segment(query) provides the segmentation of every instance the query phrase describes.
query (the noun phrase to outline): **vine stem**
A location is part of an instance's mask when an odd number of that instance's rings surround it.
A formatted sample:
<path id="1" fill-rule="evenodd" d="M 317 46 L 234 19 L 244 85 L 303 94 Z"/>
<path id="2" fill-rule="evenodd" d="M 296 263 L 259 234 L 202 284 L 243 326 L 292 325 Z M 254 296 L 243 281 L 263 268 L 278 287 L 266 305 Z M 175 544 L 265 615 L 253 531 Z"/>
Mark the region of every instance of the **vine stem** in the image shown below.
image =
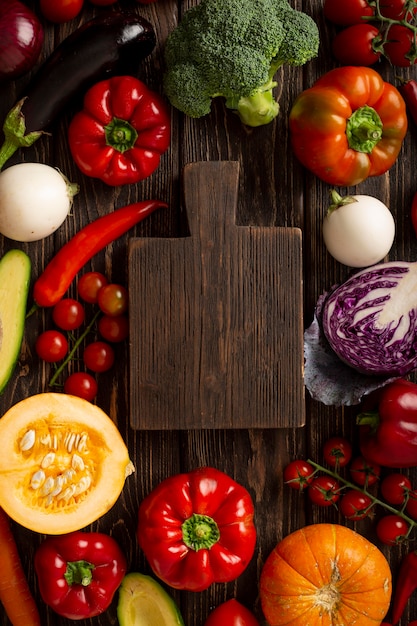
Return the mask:
<path id="1" fill-rule="evenodd" d="M 375 496 L 366 489 L 363 489 L 359 486 L 345 479 L 338 473 L 318 464 L 308 458 L 308 462 L 318 471 L 320 471 L 334 478 L 345 486 L 360 492 L 368 496 L 372 501 L 373 505 L 378 505 L 393 514 L 397 515 L 406 521 L 409 525 L 409 529 L 406 536 L 408 537 L 410 533 L 417 525 L 417 521 L 411 518 L 404 513 L 404 506 L 401 510 L 394 507 Z"/>
<path id="2" fill-rule="evenodd" d="M 57 384 L 56 382 L 58 378 L 62 372 L 68 364 L 74 357 L 78 348 L 80 345 L 91 331 L 93 327 L 101 312 L 102 311 L 97 311 L 88 325 L 83 332 L 78 338 L 75 342 L 72 348 L 65 359 L 61 364 L 56 370 L 49 383 L 49 386 L 53 386 Z"/>

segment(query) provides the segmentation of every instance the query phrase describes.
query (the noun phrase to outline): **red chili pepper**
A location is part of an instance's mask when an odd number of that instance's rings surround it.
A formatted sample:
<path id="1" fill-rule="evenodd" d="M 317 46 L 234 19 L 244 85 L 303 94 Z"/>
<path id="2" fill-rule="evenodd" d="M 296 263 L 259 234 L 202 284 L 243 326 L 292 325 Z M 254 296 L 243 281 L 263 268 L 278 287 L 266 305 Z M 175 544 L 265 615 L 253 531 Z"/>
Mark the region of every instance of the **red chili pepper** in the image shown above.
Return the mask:
<path id="1" fill-rule="evenodd" d="M 123 207 L 90 223 L 73 236 L 58 252 L 52 259 L 34 284 L 34 299 L 37 305 L 43 307 L 54 306 L 65 293 L 79 270 L 97 253 L 107 245 L 119 237 L 158 208 L 168 207 L 166 203 L 158 200 L 147 200 Z"/>
<path id="2" fill-rule="evenodd" d="M 84 108 L 73 117 L 68 130 L 69 147 L 75 162 L 83 174 L 101 180 L 111 186 L 135 183 L 148 177 L 159 165 L 161 156 L 170 146 L 170 109 L 163 98 L 149 89 L 144 83 L 131 76 L 117 76 L 97 83 L 86 92 L 84 99 Z"/>
<path id="3" fill-rule="evenodd" d="M 138 531 L 138 541 L 154 573 L 163 581 L 174 588 L 193 591 L 201 591 L 207 588 L 214 582 L 226 582 L 234 580 L 244 571 L 253 555 L 256 541 L 256 530 L 253 522 L 254 506 L 248 491 L 223 472 L 208 466 L 190 472 L 173 476 L 162 481 L 142 502 L 139 508 Z"/>
<path id="4" fill-rule="evenodd" d="M 398 88 L 406 104 L 407 109 L 411 117 L 415 124 L 417 124 L 417 81 L 412 79 L 402 82 Z"/>
<path id="5" fill-rule="evenodd" d="M 360 427 L 360 446 L 362 455 L 370 462 L 386 467 L 397 468 L 413 467 L 417 465 L 417 384 L 403 379 L 399 379 L 385 386 L 377 396 L 377 410 L 360 413 L 357 418 L 357 423 Z"/>
<path id="6" fill-rule="evenodd" d="M 114 595 L 121 583 L 127 568 L 126 558 L 115 540 L 107 534 L 77 531 L 69 534 L 48 537 L 39 547 L 35 554 L 35 567 L 38 579 L 40 594 L 45 603 L 61 616 L 75 620 L 86 619 L 101 614 L 110 606 Z"/>
<path id="7" fill-rule="evenodd" d="M 394 625 L 398 623 L 404 611 L 408 601 L 413 592 L 417 589 L 417 552 L 414 551 L 407 554 L 403 559 L 401 563 L 396 583 L 396 587 L 393 599 L 392 612 L 392 622 Z"/>

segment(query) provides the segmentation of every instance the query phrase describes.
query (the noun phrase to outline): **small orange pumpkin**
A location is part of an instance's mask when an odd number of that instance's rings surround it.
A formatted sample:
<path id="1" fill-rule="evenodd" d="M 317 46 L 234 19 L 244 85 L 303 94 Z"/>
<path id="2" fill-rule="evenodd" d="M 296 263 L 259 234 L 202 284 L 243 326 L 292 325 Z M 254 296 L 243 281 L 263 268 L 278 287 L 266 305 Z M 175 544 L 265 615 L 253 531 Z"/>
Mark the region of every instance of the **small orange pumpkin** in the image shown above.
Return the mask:
<path id="1" fill-rule="evenodd" d="M 349 528 L 335 524 L 314 524 L 305 527 L 285 537 L 275 548 L 265 562 L 260 579 L 260 598 L 263 612 L 270 626 L 358 626 L 378 626 L 388 611 L 392 591 L 391 572 L 386 558 L 376 546 Z"/>

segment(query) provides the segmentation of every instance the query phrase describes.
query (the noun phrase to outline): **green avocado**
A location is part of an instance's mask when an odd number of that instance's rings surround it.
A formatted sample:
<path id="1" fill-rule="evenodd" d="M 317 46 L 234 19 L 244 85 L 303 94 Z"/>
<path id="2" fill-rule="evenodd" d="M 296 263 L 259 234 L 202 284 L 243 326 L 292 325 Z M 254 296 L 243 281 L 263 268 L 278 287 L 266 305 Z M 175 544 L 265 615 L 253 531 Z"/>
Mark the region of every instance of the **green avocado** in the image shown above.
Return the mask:
<path id="1" fill-rule="evenodd" d="M 31 262 L 26 253 L 17 249 L 12 249 L 4 254 L 0 261 L 0 393 L 3 392 L 13 372 L 20 353 L 24 330 L 27 306 L 28 293 L 31 275 Z"/>
<path id="2" fill-rule="evenodd" d="M 164 589 L 158 582 L 151 577 L 140 573 L 133 572 L 126 575 L 123 580 L 119 589 L 119 597 L 117 611 L 118 619 L 120 626 L 184 626 L 184 621 L 174 600 Z"/>

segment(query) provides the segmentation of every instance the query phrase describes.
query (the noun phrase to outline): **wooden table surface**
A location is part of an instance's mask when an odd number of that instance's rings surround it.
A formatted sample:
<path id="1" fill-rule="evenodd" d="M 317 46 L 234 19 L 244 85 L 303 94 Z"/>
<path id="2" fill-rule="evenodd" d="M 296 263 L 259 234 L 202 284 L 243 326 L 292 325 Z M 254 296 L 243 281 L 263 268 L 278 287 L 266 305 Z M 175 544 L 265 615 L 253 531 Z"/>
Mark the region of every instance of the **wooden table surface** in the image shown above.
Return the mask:
<path id="1" fill-rule="evenodd" d="M 289 145 L 288 116 L 294 97 L 326 71 L 336 66 L 330 54 L 330 41 L 336 30 L 322 16 L 322 0 L 302 0 L 292 3 L 314 17 L 321 32 L 320 56 L 301 69 L 285 67 L 278 72 L 276 93 L 281 105 L 280 115 L 271 125 L 255 129 L 245 128 L 220 100 L 213 105 L 212 114 L 194 121 L 172 110 L 172 147 L 163 157 L 160 168 L 148 179 L 136 185 L 112 188 L 80 174 L 72 160 L 66 141 L 68 123 L 80 103 L 76 103 L 62 115 L 50 132 L 31 147 L 17 153 L 8 164 L 34 160 L 56 166 L 81 187 L 71 214 L 55 235 L 36 243 L 20 244 L 0 237 L 0 253 L 17 246 L 31 255 L 34 280 L 52 256 L 81 226 L 132 201 L 154 197 L 168 202 L 170 208 L 156 213 L 98 255 L 85 268 L 105 272 L 112 281 L 128 284 L 127 254 L 129 237 L 178 236 L 183 228 L 180 181 L 183 165 L 197 161 L 234 160 L 240 163 L 240 174 L 237 223 L 244 225 L 301 227 L 303 235 L 304 293 L 304 325 L 310 324 L 317 298 L 325 289 L 347 277 L 350 270 L 330 258 L 322 242 L 321 223 L 328 205 L 330 187 L 305 170 L 294 158 Z M 130 428 L 129 403 L 129 347 L 127 343 L 117 347 L 117 366 L 110 373 L 100 375 L 97 403 L 116 422 L 128 446 L 137 471 L 127 481 L 122 494 L 113 509 L 90 528 L 110 534 L 122 545 L 132 571 L 150 572 L 135 538 L 138 506 L 145 495 L 165 477 L 204 465 L 216 466 L 246 486 L 254 499 L 258 540 L 255 554 L 247 570 L 231 584 L 215 584 L 203 593 L 171 592 L 180 605 L 186 626 L 202 626 L 211 608 L 234 596 L 253 610 L 262 620 L 258 595 L 258 580 L 264 560 L 280 538 L 308 523 L 331 521 L 346 524 L 336 509 L 311 508 L 306 498 L 284 486 L 282 475 L 284 465 L 297 456 L 321 461 L 321 446 L 328 436 L 342 433 L 352 438 L 357 453 L 357 440 L 354 420 L 357 408 L 331 408 L 311 400 L 306 391 L 306 424 L 303 428 L 222 430 L 212 429 L 141 431 Z M 389 173 L 350 189 L 339 189 L 340 193 L 352 192 L 371 193 L 387 203 L 395 215 L 397 232 L 389 259 L 415 260 L 417 243 L 410 221 L 410 202 L 416 189 L 417 135 L 411 123 L 399 158 Z M 0 401 L 1 414 L 21 398 L 47 390 L 50 370 L 38 361 L 34 348 L 36 334 L 51 326 L 50 311 L 42 311 L 28 319 L 21 355 L 15 373 Z M 132 0 L 119 0 L 110 9 L 130 9 L 147 18 L 154 26 L 158 42 L 153 54 L 144 62 L 139 77 L 161 93 L 162 47 L 168 33 L 174 28 L 181 13 L 196 1 L 161 0 L 145 7 Z M 43 626 L 68 626 L 71 622 L 48 610 L 39 597 L 32 556 L 43 537 L 13 523 L 25 571 L 38 602 Z M 44 23 L 45 40 L 40 61 L 67 35 L 86 20 L 104 9 L 86 3 L 79 17 L 61 26 Z M 24 90 L 31 74 L 1 87 L 0 114 L 1 119 Z M 100 617 L 79 622 L 80 626 L 110 626 L 117 623 L 116 602 Z M 376 68 L 394 84 L 397 76 L 415 76 L 415 70 L 399 70 L 382 63 Z M 379 545 L 390 561 L 395 576 L 400 558 L 410 546 L 387 548 Z M 377 543 L 372 520 L 347 524 Z M 401 625 L 417 618 L 417 602 L 414 598 Z M 10 624 L 0 608 L 0 621 L 3 626 Z M 27 4 L 39 13 L 38 2 L 27 0 Z M 289 390 L 293 389 L 291 379 L 284 381 Z"/>

